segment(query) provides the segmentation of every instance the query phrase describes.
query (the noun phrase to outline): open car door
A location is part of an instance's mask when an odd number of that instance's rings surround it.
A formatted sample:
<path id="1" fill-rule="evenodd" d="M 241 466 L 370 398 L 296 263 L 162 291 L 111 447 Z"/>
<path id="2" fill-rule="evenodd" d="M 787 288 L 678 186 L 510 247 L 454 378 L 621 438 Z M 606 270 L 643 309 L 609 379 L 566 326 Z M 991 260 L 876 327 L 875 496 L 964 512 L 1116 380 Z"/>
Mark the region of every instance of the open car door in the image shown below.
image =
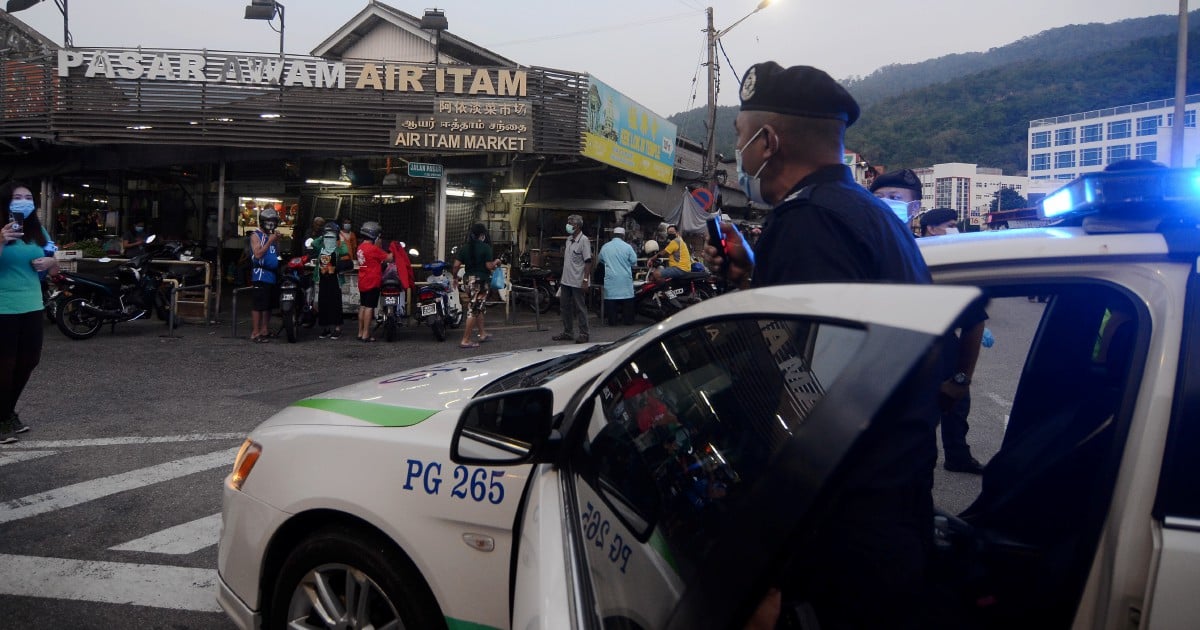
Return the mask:
<path id="1" fill-rule="evenodd" d="M 681 628 L 742 626 L 773 586 L 784 590 L 783 615 L 802 625 L 824 610 L 811 602 L 827 601 L 834 576 L 819 574 L 830 566 L 857 567 L 854 557 L 839 558 L 834 549 L 845 540 L 845 516 L 858 523 L 900 514 L 915 538 L 929 537 L 933 519 L 929 487 L 936 455 L 936 362 L 941 338 L 963 311 L 981 297 L 975 288 L 854 284 L 788 286 L 742 292 L 697 305 L 640 338 L 569 405 L 556 434 L 562 438 L 549 461 L 534 468 L 518 520 L 513 575 L 513 628 Z M 473 439 L 460 428 L 456 451 Z M 496 440 L 495 431 L 483 440 L 512 454 Z M 902 536 L 881 545 L 910 545 Z M 526 435 L 516 445 L 542 443 Z M 877 499 L 884 505 L 877 515 L 869 511 Z M 890 576 L 901 585 L 913 576 Z M 909 490 L 924 485 L 924 498 Z"/>

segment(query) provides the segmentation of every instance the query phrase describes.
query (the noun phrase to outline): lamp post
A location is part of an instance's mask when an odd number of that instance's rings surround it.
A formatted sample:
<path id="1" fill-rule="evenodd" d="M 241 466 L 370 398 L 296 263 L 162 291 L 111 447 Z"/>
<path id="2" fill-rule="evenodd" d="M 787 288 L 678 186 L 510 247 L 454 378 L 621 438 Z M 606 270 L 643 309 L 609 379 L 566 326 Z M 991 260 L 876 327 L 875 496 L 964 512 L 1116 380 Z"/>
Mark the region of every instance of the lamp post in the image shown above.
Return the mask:
<path id="1" fill-rule="evenodd" d="M 245 8 L 244 19 L 259 20 L 264 20 L 268 21 L 273 20 L 277 13 L 280 21 L 280 26 L 277 30 L 280 36 L 279 53 L 281 59 L 284 55 L 285 9 L 284 5 L 276 0 L 251 0 L 251 4 Z"/>
<path id="2" fill-rule="evenodd" d="M 707 26 L 707 70 L 708 88 L 706 149 L 704 163 L 704 180 L 712 186 L 716 170 L 715 157 L 715 135 L 716 103 L 718 91 L 717 80 L 717 67 L 716 56 L 718 43 L 721 37 L 750 17 L 768 6 L 772 0 L 761 0 L 755 9 L 729 26 L 719 31 L 714 28 L 712 7 L 706 8 Z"/>
<path id="3" fill-rule="evenodd" d="M 436 32 L 435 51 L 435 66 L 440 63 L 440 41 L 442 32 L 448 29 L 448 21 L 443 11 L 436 9 L 427 9 L 423 15 L 419 25 L 422 30 L 432 30 Z"/>
<path id="4" fill-rule="evenodd" d="M 55 0 L 55 4 L 62 14 L 64 19 L 63 34 L 63 48 L 69 48 L 73 47 L 73 40 L 69 30 L 68 7 L 68 0 Z M 43 0 L 8 0 L 6 7 L 7 12 L 12 13 L 27 9 L 42 1 Z"/>

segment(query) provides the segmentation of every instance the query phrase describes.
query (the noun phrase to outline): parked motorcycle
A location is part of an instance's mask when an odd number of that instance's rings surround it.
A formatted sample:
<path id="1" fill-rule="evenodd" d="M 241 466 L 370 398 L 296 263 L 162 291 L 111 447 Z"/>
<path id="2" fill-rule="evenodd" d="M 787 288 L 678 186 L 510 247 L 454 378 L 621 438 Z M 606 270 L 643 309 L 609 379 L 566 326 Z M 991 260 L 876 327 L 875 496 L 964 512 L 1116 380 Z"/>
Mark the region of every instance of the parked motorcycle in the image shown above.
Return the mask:
<path id="1" fill-rule="evenodd" d="M 385 274 L 381 284 L 380 307 L 377 312 L 378 325 L 383 326 L 385 339 L 389 342 L 395 341 L 399 328 L 403 326 L 408 316 L 404 290 L 401 282 L 398 276 L 394 274 Z"/>
<path id="2" fill-rule="evenodd" d="M 678 277 L 655 280 L 653 271 L 657 266 L 656 258 L 650 260 L 648 277 L 639 284 L 635 281 L 635 309 L 637 313 L 657 321 L 664 319 L 691 305 L 715 296 L 718 292 L 718 287 L 711 274 L 705 271 L 688 272 Z"/>
<path id="3" fill-rule="evenodd" d="M 102 325 L 131 321 L 145 317 L 154 309 L 161 319 L 168 320 L 171 306 L 161 271 L 151 268 L 150 261 L 156 250 L 148 250 L 132 258 L 126 263 L 119 266 L 114 277 L 103 277 L 72 272 L 63 272 L 54 277 L 54 284 L 63 292 L 56 316 L 57 327 L 68 337 L 77 340 L 87 339 L 97 334 Z M 148 245 L 154 242 L 154 235 L 147 238 Z M 105 257 L 100 262 L 109 262 Z"/>
<path id="4" fill-rule="evenodd" d="M 64 299 L 62 290 L 50 277 L 41 279 L 41 284 L 44 312 L 48 320 L 52 323 L 57 322 L 57 313 Z"/>
<path id="5" fill-rule="evenodd" d="M 308 265 L 310 258 L 306 255 L 291 258 L 287 263 L 280 284 L 280 309 L 287 340 L 291 343 L 298 341 L 300 326 L 311 328 L 316 322 L 314 304 L 314 286 L 311 267 Z"/>
<path id="6" fill-rule="evenodd" d="M 513 287 L 522 287 L 527 290 L 518 289 L 515 293 L 515 299 L 517 303 L 527 305 L 531 310 L 535 310 L 540 314 L 546 313 L 553 307 L 557 305 L 558 277 L 552 270 L 531 266 L 529 253 L 527 253 L 520 256 L 518 269 L 512 281 Z"/>
<path id="7" fill-rule="evenodd" d="M 462 308 L 459 293 L 452 285 L 452 278 L 446 270 L 446 263 L 439 260 L 421 266 L 430 272 L 425 284 L 418 289 L 416 305 L 414 309 L 414 316 L 419 323 L 425 323 L 429 325 L 438 341 L 444 341 L 446 337 L 446 328 L 456 328 L 465 321 L 465 313 Z"/>

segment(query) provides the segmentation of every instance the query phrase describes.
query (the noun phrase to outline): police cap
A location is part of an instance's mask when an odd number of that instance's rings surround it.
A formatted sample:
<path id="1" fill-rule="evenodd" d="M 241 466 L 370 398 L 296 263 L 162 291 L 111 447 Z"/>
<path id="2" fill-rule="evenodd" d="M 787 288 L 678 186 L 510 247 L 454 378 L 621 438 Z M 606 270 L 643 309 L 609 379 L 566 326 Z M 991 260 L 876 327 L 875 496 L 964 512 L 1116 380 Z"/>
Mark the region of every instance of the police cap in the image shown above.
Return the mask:
<path id="1" fill-rule="evenodd" d="M 937 208 L 924 212 L 920 217 L 920 225 L 923 229 L 928 227 L 942 224 L 958 218 L 958 214 L 955 210 L 948 208 Z"/>
<path id="2" fill-rule="evenodd" d="M 808 66 L 794 66 L 785 69 L 773 60 L 751 66 L 742 77 L 740 96 L 741 100 L 741 111 L 762 111 L 794 116 L 842 120 L 848 127 L 856 121 L 860 113 L 860 108 L 850 93 L 824 71 Z"/>
<path id="3" fill-rule="evenodd" d="M 908 169 L 895 170 L 876 177 L 870 187 L 870 191 L 874 192 L 880 188 L 889 187 L 912 190 L 916 193 L 916 199 L 921 199 L 922 185 L 920 180 L 912 170 Z"/>

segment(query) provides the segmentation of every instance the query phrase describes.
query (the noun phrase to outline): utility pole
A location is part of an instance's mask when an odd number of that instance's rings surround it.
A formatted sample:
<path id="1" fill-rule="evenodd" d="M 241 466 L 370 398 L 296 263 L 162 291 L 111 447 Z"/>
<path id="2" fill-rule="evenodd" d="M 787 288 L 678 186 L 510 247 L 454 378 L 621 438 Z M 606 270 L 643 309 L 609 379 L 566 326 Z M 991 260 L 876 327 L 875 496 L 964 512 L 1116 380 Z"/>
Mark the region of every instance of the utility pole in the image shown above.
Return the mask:
<path id="1" fill-rule="evenodd" d="M 716 52 L 718 39 L 714 24 L 712 7 L 706 8 L 707 26 L 706 32 L 707 38 L 707 86 L 708 92 L 707 99 L 706 138 L 703 177 L 705 182 L 710 186 L 715 185 L 715 173 L 716 169 L 715 158 L 715 129 L 716 119 L 717 77 Z"/>
<path id="2" fill-rule="evenodd" d="M 1177 61 L 1174 112 L 1174 121 L 1172 129 L 1172 136 L 1170 166 L 1174 168 L 1183 167 L 1185 128 L 1186 83 L 1187 75 L 1188 20 L 1188 0 L 1179 0 L 1179 18 L 1177 50 Z"/>

